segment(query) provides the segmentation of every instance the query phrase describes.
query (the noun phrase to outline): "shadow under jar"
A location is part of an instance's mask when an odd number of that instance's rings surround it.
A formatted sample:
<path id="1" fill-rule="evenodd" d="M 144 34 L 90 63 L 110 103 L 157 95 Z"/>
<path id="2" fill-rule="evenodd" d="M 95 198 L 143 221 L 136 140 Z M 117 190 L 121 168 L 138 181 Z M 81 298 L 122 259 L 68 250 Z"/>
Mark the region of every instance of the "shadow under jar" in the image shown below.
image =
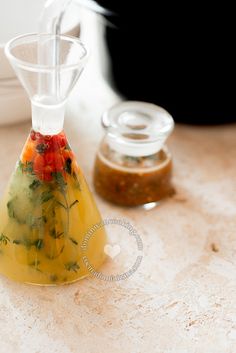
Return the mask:
<path id="1" fill-rule="evenodd" d="M 174 124 L 172 117 L 163 109 L 153 104 L 140 102 L 123 102 L 113 107 L 102 116 L 102 124 L 106 131 L 106 134 L 100 145 L 96 158 L 94 169 L 94 183 L 97 193 L 105 199 L 115 204 L 123 206 L 137 206 L 155 203 L 174 194 L 174 189 L 171 182 L 172 170 L 172 157 L 165 144 L 168 137 L 173 130 Z"/>

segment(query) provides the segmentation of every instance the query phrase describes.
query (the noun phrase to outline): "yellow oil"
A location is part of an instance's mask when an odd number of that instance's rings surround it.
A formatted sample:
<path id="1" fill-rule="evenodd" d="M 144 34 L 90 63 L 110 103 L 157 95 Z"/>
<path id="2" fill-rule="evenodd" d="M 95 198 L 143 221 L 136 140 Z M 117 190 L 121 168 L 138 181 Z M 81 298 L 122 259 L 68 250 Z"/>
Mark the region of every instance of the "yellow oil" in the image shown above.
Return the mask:
<path id="1" fill-rule="evenodd" d="M 102 220 L 92 196 L 81 171 L 74 162 L 74 175 L 63 174 L 65 188 L 62 189 L 63 183 L 41 182 L 39 186 L 35 181 L 35 176 L 21 170 L 21 161 L 12 176 L 7 190 L 0 206 L 0 273 L 16 281 L 37 284 L 48 285 L 63 284 L 73 282 L 90 274 L 83 259 L 85 255 L 93 269 L 97 270 L 105 259 L 104 247 L 106 243 L 106 234 L 103 227 L 99 228 L 90 237 L 82 251 L 82 244 L 86 235 L 95 224 L 99 224 Z"/>

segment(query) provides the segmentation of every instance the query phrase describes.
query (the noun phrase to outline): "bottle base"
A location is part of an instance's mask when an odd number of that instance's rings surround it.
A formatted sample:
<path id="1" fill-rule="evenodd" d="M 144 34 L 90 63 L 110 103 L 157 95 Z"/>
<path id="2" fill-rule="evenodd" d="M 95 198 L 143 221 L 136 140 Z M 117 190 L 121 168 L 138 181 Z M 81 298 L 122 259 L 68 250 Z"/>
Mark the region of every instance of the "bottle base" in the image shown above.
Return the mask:
<path id="1" fill-rule="evenodd" d="M 21 283 L 34 286 L 51 287 L 53 287 L 64 286 L 73 284 L 88 277 L 92 277 L 91 276 L 90 274 L 87 274 L 79 278 L 69 281 L 67 281 L 59 283 L 45 283 L 47 284 L 28 282 L 21 282 Z"/>
<path id="2" fill-rule="evenodd" d="M 55 287 L 62 286 L 71 285 L 84 279 L 93 276 L 89 273 L 86 274 L 76 279 L 71 280 L 63 282 L 47 283 L 39 283 L 27 281 L 20 281 L 14 278 L 12 278 L 3 274 L 0 274 L 2 277 L 12 281 L 19 284 L 23 284 L 35 286 L 42 287 Z"/>

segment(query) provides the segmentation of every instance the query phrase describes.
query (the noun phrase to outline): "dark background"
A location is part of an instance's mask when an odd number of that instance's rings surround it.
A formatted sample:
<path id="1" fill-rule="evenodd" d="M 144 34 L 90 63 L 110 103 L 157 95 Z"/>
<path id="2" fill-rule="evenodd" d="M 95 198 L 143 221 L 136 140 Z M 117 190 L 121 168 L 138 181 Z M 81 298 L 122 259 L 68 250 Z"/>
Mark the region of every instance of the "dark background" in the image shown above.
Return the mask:
<path id="1" fill-rule="evenodd" d="M 235 92 L 235 67 L 236 63 L 235 46 L 235 24 L 233 6 L 231 7 L 224 2 L 207 7 L 204 3 L 192 1 L 187 4 L 174 4 L 168 1 L 163 2 L 155 1 L 133 1 L 99 0 L 100 4 L 113 11 L 113 15 L 106 18 L 115 26 L 108 26 L 106 35 L 109 50 L 112 60 L 112 69 L 116 86 L 127 99 L 148 101 L 162 106 L 170 112 L 176 121 L 201 124 L 212 124 L 236 121 Z"/>

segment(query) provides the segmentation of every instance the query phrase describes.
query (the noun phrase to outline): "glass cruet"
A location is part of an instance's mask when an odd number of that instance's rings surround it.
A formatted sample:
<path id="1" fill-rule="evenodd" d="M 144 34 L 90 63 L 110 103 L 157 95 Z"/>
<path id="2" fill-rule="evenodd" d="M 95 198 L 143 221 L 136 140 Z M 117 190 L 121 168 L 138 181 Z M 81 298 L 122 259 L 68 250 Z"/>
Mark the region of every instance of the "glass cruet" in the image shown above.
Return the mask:
<path id="1" fill-rule="evenodd" d="M 87 57 L 87 50 L 79 39 L 67 36 L 59 36 L 60 49 L 56 63 L 52 60 L 53 42 L 55 37 L 49 34 L 32 34 L 18 37 L 10 41 L 6 47 L 6 54 L 14 68 L 17 75 L 28 94 L 32 105 L 32 129 L 17 163 L 0 205 L 0 273 L 14 280 L 33 284 L 50 285 L 70 283 L 88 275 L 88 270 L 82 258 L 85 254 L 94 269 L 99 267 L 105 259 L 104 248 L 106 241 L 106 235 L 103 228 L 99 229 L 90 240 L 86 249 L 80 249 L 85 235 L 93 225 L 101 222 L 101 217 L 63 130 L 65 103 L 72 89 L 76 83 L 84 67 Z M 40 40 L 40 55 L 38 50 Z"/>

